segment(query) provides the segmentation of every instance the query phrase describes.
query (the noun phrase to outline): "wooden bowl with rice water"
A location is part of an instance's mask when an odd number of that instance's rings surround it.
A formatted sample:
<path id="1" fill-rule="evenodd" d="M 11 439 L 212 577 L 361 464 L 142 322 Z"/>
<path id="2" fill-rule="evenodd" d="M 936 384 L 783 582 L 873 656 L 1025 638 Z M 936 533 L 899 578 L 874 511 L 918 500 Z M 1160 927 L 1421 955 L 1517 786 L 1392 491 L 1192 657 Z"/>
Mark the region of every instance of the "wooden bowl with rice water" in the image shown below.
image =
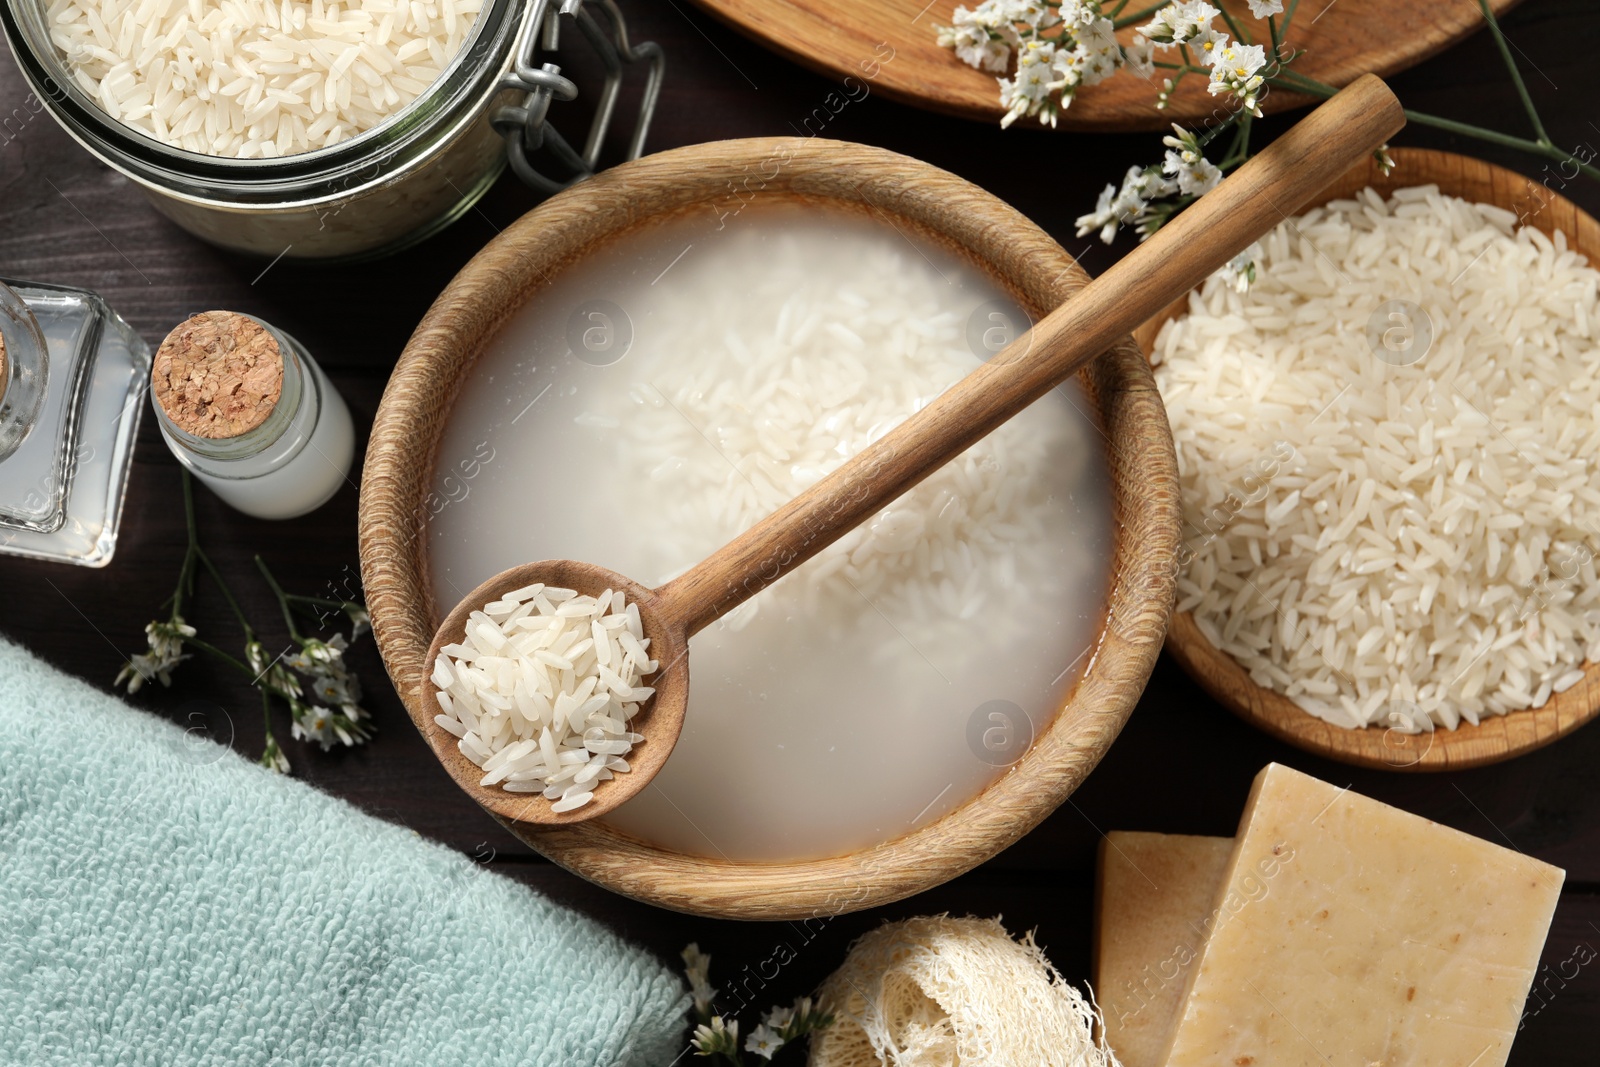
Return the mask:
<path id="1" fill-rule="evenodd" d="M 821 454 L 883 431 L 872 419 L 948 386 L 958 361 L 982 358 L 975 336 L 1048 312 L 1088 280 L 1070 256 L 1034 224 L 987 193 L 932 166 L 872 147 L 785 137 L 722 142 L 664 152 L 605 172 L 551 199 L 502 233 L 463 269 L 428 312 L 398 363 L 380 406 L 366 460 L 359 524 L 363 576 L 378 645 L 415 724 L 458 780 L 476 771 L 435 717 L 426 653 L 444 611 L 484 577 L 526 558 L 583 557 L 640 577 L 690 563 L 833 460 Z M 1179 537 L 1175 454 L 1149 367 L 1130 337 L 1018 418 L 1035 420 L 985 454 L 975 448 L 860 530 L 753 600 L 754 617 L 726 620 L 696 636 L 695 711 L 662 775 L 635 799 L 598 820 L 551 828 L 515 821 L 524 798 L 489 786 L 467 791 L 529 846 L 594 883 L 662 907 L 709 916 L 771 920 L 836 914 L 899 900 L 971 869 L 1030 831 L 1079 785 L 1113 741 L 1145 686 L 1166 629 Z M 772 331 L 786 345 L 821 344 L 831 360 L 818 384 L 771 371 Z M 1010 596 L 1037 597 L 1039 623 L 1020 638 L 1003 629 Z M 687 358 L 651 349 L 707 318 L 719 325 Z M 911 770 L 945 760 L 951 775 L 904 788 Z M 1053 483 L 1039 472 L 1077 465 L 1079 482 Z M 749 318 L 776 284 L 772 319 Z M 625 522 L 625 509 L 647 506 L 657 521 Z M 1025 697 L 1009 689 L 1021 675 L 1038 679 Z M 595 442 L 611 460 L 591 470 Z M 558 490 L 579 506 L 554 507 Z"/>
<path id="2" fill-rule="evenodd" d="M 1600 710 L 1600 666 L 1589 659 L 1571 673 L 1567 686 L 1535 707 L 1482 716 L 1476 724 L 1464 719 L 1454 726 L 1417 731 L 1404 723 L 1353 728 L 1319 719 L 1279 691 L 1257 683 L 1239 660 L 1217 648 L 1190 611 L 1175 611 L 1170 623 L 1166 647 L 1195 680 L 1226 708 L 1278 738 L 1317 755 L 1369 768 L 1415 771 L 1458 770 L 1502 761 L 1551 743 L 1590 721 Z M 1443 195 L 1500 207 L 1549 237 L 1562 233 L 1568 248 L 1586 256 L 1591 266 L 1600 265 L 1600 224 L 1557 191 L 1564 183 L 1554 171 L 1544 185 L 1497 166 L 1463 156 L 1431 150 L 1398 149 L 1391 152 L 1398 166 L 1386 177 L 1374 162 L 1356 167 L 1332 184 L 1313 206 L 1353 197 L 1368 186 L 1385 199 L 1399 189 L 1434 184 Z M 1218 512 L 1220 530 L 1191 516 L 1185 519 L 1183 559 L 1213 536 L 1225 538 L 1232 516 Z M 1134 334 L 1144 352 L 1153 353 L 1163 325 L 1189 312 L 1188 299 L 1177 302 Z M 1555 596 L 1564 584 L 1560 577 L 1544 582 L 1534 581 L 1541 597 Z M 1411 344 L 1416 324 L 1405 321 L 1406 309 L 1397 309 L 1403 318 L 1391 320 L 1405 332 L 1397 339 Z M 1279 466 L 1269 461 L 1258 475 L 1268 493 Z M 1319 255 L 1336 274 L 1340 271 L 1331 259 Z M 1468 253 L 1464 273 L 1477 265 Z M 1181 427 L 1182 418 L 1174 414 L 1173 427 Z"/>

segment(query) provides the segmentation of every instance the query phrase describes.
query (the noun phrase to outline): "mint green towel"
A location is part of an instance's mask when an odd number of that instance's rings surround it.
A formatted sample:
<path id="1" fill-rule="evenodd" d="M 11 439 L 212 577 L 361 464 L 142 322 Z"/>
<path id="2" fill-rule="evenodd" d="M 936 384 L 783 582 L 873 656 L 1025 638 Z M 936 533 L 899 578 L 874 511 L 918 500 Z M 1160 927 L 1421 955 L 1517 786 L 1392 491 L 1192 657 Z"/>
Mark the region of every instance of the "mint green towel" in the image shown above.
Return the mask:
<path id="1" fill-rule="evenodd" d="M 682 1048 L 686 999 L 678 979 L 664 965 L 588 920 L 403 828 L 375 819 L 300 782 L 279 777 L 49 667 L 0 639 L 0 1062 L 21 1065 L 186 1065 L 304 1067 L 308 1065 L 667 1065 Z"/>

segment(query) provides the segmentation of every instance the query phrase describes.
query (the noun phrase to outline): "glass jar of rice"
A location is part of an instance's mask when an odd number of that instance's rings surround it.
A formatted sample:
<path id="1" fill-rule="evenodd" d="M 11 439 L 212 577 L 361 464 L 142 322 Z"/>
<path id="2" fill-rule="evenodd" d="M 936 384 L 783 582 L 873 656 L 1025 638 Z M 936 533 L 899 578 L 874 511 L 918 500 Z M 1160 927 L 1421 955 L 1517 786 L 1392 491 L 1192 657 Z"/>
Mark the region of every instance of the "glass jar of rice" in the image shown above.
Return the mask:
<path id="1" fill-rule="evenodd" d="M 484 0 L 454 57 L 445 57 L 438 78 L 374 125 L 321 147 L 263 146 L 274 155 L 247 158 L 196 151 L 151 133 L 148 125 L 113 117 L 123 99 L 146 99 L 142 113 L 169 111 L 197 93 L 194 72 L 176 60 L 161 86 L 134 86 L 131 70 L 147 80 L 152 63 L 152 33 L 133 39 L 152 13 L 174 20 L 167 37 L 153 39 L 156 46 L 197 37 L 183 16 L 200 5 L 179 0 L 154 0 L 120 12 L 128 29 L 115 37 L 98 15 L 86 19 L 79 56 L 123 61 L 98 85 L 70 63 L 63 49 L 59 0 L 3 0 L 0 22 L 30 87 L 57 121 L 95 157 L 139 184 L 160 212 L 197 237 L 227 249 L 273 258 L 310 259 L 373 258 L 402 249 L 433 234 L 464 214 L 491 186 L 509 160 L 522 179 L 546 194 L 593 172 L 624 63 L 644 60 L 651 69 L 630 146 L 630 159 L 640 154 L 662 71 L 662 52 L 653 42 L 630 46 L 616 0 L 551 0 Z M 551 100 L 572 100 L 579 90 L 539 54 L 555 48 L 558 23 L 571 22 L 600 53 L 607 78 L 583 152 L 573 150 L 545 120 Z M 250 54 L 231 57 L 238 70 L 276 57 L 266 45 L 255 45 Z M 527 157 L 543 148 L 562 176 L 548 178 Z M 74 0 L 74 12 L 88 12 L 102 0 Z M 324 8 L 316 3 L 307 22 L 320 27 Z M 273 22 L 282 8 L 269 3 L 264 18 Z M 325 92 L 333 94 L 339 64 L 335 64 Z M 298 95 L 277 90 L 280 99 L 298 104 Z M 359 70 L 372 84 L 372 68 Z"/>

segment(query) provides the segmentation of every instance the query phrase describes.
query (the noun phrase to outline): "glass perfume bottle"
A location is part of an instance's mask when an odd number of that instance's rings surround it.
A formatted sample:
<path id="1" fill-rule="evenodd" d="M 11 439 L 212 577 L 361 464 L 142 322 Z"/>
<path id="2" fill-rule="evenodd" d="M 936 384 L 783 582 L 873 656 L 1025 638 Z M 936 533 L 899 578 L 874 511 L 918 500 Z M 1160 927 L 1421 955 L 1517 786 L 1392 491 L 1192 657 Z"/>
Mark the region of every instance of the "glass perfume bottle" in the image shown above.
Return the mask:
<path id="1" fill-rule="evenodd" d="M 0 552 L 80 565 L 103 566 L 111 560 L 115 548 L 141 406 L 136 401 L 150 369 L 150 350 L 132 329 L 93 292 L 42 283 L 0 280 L 0 333 L 4 351 L 0 358 Z"/>
<path id="2" fill-rule="evenodd" d="M 225 310 L 196 314 L 171 331 L 155 355 L 151 398 L 163 436 L 174 455 L 204 484 L 235 509 L 262 519 L 289 519 L 321 507 L 346 482 L 354 452 L 353 424 L 347 406 L 310 354 L 291 336 L 252 316 Z"/>

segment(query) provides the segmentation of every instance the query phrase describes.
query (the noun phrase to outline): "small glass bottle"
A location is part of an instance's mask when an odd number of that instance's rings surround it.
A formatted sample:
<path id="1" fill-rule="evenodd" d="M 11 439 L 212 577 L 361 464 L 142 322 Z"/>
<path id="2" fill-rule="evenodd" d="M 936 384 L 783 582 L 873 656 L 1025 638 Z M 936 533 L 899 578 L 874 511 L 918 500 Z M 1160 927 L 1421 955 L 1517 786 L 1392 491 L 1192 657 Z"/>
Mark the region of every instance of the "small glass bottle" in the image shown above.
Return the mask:
<path id="1" fill-rule="evenodd" d="M 0 553 L 92 566 L 108 564 L 114 552 L 141 408 L 136 401 L 151 366 L 148 346 L 96 294 L 84 290 L 35 282 L 0 281 L 0 517 Z"/>
<path id="2" fill-rule="evenodd" d="M 304 347 L 287 334 L 258 319 L 235 312 L 213 311 L 194 315 L 172 331 L 157 350 L 152 380 L 152 403 L 164 438 L 176 458 L 224 501 L 244 513 L 263 519 L 288 519 L 309 513 L 328 501 L 346 481 L 354 453 L 354 431 L 347 406 Z"/>
<path id="3" fill-rule="evenodd" d="M 32 312 L 18 294 L 8 286 L 0 285 L 0 461 L 12 455 L 32 431 L 48 384 L 48 355 L 47 346 Z"/>

